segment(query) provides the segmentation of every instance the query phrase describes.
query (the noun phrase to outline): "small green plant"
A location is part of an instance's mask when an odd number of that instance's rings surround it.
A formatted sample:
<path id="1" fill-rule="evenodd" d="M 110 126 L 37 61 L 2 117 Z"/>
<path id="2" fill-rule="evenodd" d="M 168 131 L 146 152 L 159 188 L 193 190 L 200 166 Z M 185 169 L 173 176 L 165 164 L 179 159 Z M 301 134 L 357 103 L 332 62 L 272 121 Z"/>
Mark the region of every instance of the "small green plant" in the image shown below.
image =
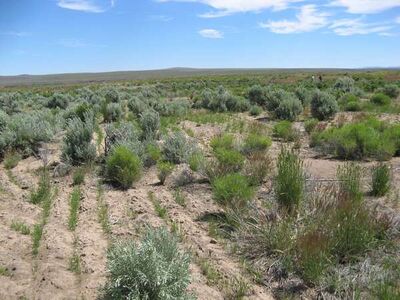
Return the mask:
<path id="1" fill-rule="evenodd" d="M 77 225 L 79 209 L 82 196 L 81 191 L 79 187 L 75 187 L 73 191 L 70 196 L 70 209 L 68 223 L 68 228 L 72 231 L 74 231 Z"/>
<path id="2" fill-rule="evenodd" d="M 256 116 L 260 115 L 263 111 L 262 107 L 261 107 L 257 105 L 252 105 L 249 110 L 250 115 L 252 116 Z"/>
<path id="3" fill-rule="evenodd" d="M 164 183 L 166 179 L 172 172 L 175 166 L 173 163 L 166 161 L 160 161 L 157 163 L 158 173 L 158 179 L 159 179 L 161 184 L 165 184 Z"/>
<path id="4" fill-rule="evenodd" d="M 106 173 L 107 179 L 111 181 L 115 185 L 123 189 L 129 189 L 132 185 L 132 183 L 136 181 L 140 178 L 142 169 L 142 163 L 139 157 L 124 145 L 116 146 L 113 151 L 106 160 Z"/>
<path id="5" fill-rule="evenodd" d="M 150 299 L 155 300 L 176 299 L 188 300 L 194 298 L 186 291 L 190 281 L 189 265 L 190 263 L 190 256 L 186 253 L 178 249 L 178 238 L 168 233 L 166 229 L 162 228 L 160 229 L 148 229 L 140 244 L 137 244 L 132 241 L 115 243 L 110 249 L 107 256 L 108 259 L 107 264 L 108 273 L 106 285 L 102 288 L 103 299 Z"/>
<path id="6" fill-rule="evenodd" d="M 209 285 L 218 285 L 221 280 L 222 280 L 222 276 L 218 270 L 206 259 L 199 259 L 199 265 L 203 275 L 206 277 L 207 283 Z"/>
<path id="7" fill-rule="evenodd" d="M 293 128 L 293 124 L 289 121 L 285 120 L 279 122 L 275 124 L 273 129 L 273 133 L 275 137 L 283 139 L 283 140 L 288 142 L 295 141 L 298 137 L 297 131 Z"/>
<path id="8" fill-rule="evenodd" d="M 205 159 L 203 153 L 199 151 L 195 151 L 189 158 L 188 161 L 190 169 L 196 172 L 203 168 L 205 163 Z"/>
<path id="9" fill-rule="evenodd" d="M 0 276 L 10 276 L 10 272 L 9 272 L 8 268 L 4 267 L 5 266 L 0 266 Z"/>
<path id="10" fill-rule="evenodd" d="M 73 184 L 74 186 L 83 184 L 85 179 L 85 169 L 83 168 L 78 168 L 74 171 L 73 176 Z"/>
<path id="11" fill-rule="evenodd" d="M 31 193 L 30 198 L 31 203 L 36 204 L 40 204 L 46 202 L 51 196 L 51 190 L 50 177 L 47 171 L 45 169 L 41 174 L 37 190 Z"/>
<path id="12" fill-rule="evenodd" d="M 249 183 L 248 178 L 238 173 L 232 173 L 215 179 L 212 184 L 213 188 L 214 196 L 217 202 L 221 203 L 223 205 L 234 208 L 246 208 L 247 204 L 252 198 L 254 195 L 254 189 Z"/>
<path id="13" fill-rule="evenodd" d="M 32 235 L 33 251 L 33 255 L 37 255 L 38 253 L 39 248 L 41 239 L 42 237 L 43 229 L 43 225 L 42 223 L 40 224 L 35 224 L 33 230 Z"/>
<path id="14" fill-rule="evenodd" d="M 158 146 L 157 144 L 151 143 L 147 145 L 146 150 L 148 165 L 152 165 L 157 163 L 160 159 L 162 155 L 161 150 Z"/>
<path id="15" fill-rule="evenodd" d="M 10 228 L 24 235 L 29 235 L 30 233 L 30 227 L 26 224 L 22 222 L 14 220 L 11 225 Z"/>
<path id="16" fill-rule="evenodd" d="M 104 199 L 104 192 L 103 187 L 99 183 L 97 189 L 97 193 L 98 213 L 98 217 L 99 223 L 100 223 L 104 233 L 107 234 L 111 233 L 111 228 L 109 220 L 108 212 L 108 208 L 107 204 Z"/>
<path id="17" fill-rule="evenodd" d="M 278 172 L 275 179 L 274 189 L 277 202 L 287 211 L 290 213 L 294 212 L 304 198 L 305 176 L 303 166 L 303 162 L 299 156 L 292 150 L 282 148 L 278 158 L 277 166 Z"/>
<path id="18" fill-rule="evenodd" d="M 390 189 L 390 169 L 388 165 L 384 164 L 380 164 L 376 166 L 375 166 L 372 171 L 372 195 L 380 197 L 386 195 Z"/>
<path id="19" fill-rule="evenodd" d="M 211 139 L 210 145 L 214 150 L 219 148 L 228 149 L 233 149 L 235 145 L 235 139 L 233 135 L 229 134 L 223 134 L 225 135 L 220 135 L 216 136 Z"/>
<path id="20" fill-rule="evenodd" d="M 70 257 L 69 261 L 69 265 L 68 270 L 76 274 L 81 274 L 81 263 L 80 256 L 76 253 L 75 253 Z"/>
<path id="21" fill-rule="evenodd" d="M 185 197 L 180 189 L 176 189 L 173 194 L 175 202 L 181 206 L 184 207 L 186 207 L 186 203 L 187 201 Z"/>
<path id="22" fill-rule="evenodd" d="M 16 152 L 12 153 L 6 153 L 5 157 L 4 158 L 4 167 L 8 170 L 12 169 L 17 166 L 19 162 L 22 158 L 20 154 Z"/>
<path id="23" fill-rule="evenodd" d="M 167 219 L 168 217 L 167 210 L 161 203 L 159 199 L 157 199 L 153 192 L 149 192 L 148 194 L 149 200 L 153 203 L 154 209 L 159 217 L 162 219 Z"/>
<path id="24" fill-rule="evenodd" d="M 241 170 L 244 164 L 245 158 L 240 152 L 236 150 L 232 150 L 224 148 L 218 148 L 214 150 L 214 154 L 218 162 L 220 172 L 224 174 Z"/>

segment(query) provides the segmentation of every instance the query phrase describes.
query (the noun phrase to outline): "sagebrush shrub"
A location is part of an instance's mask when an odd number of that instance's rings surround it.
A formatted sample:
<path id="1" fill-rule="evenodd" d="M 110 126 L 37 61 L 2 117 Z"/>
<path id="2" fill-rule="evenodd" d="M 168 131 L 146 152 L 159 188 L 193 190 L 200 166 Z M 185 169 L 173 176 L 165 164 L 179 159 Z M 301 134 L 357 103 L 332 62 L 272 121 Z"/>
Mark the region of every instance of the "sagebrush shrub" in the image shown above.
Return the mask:
<path id="1" fill-rule="evenodd" d="M 263 111 L 262 107 L 261 107 L 257 105 L 252 105 L 249 110 L 250 115 L 252 116 L 256 116 L 260 115 Z"/>
<path id="2" fill-rule="evenodd" d="M 291 94 L 289 94 L 283 99 L 282 99 L 275 111 L 275 114 L 278 119 L 288 120 L 293 121 L 297 118 L 298 115 L 302 113 L 303 109 L 303 107 L 301 101 Z"/>
<path id="3" fill-rule="evenodd" d="M 297 88 L 296 88 L 294 92 L 296 96 L 301 102 L 303 106 L 304 107 L 305 107 L 309 104 L 311 100 L 311 96 L 310 91 L 306 88 L 301 86 Z"/>
<path id="4" fill-rule="evenodd" d="M 190 282 L 189 263 L 190 265 L 190 256 L 178 248 L 178 241 L 176 237 L 168 233 L 166 229 L 148 229 L 140 243 L 138 244 L 132 241 L 122 242 L 118 242 L 111 247 L 107 256 L 107 266 L 108 272 L 107 281 L 102 290 L 103 294 L 102 299 L 150 299 L 154 300 L 177 299 L 192 299 L 193 297 L 187 292 L 187 288 Z"/>
<path id="5" fill-rule="evenodd" d="M 276 200 L 284 209 L 290 213 L 294 212 L 303 199 L 304 195 L 305 181 L 305 175 L 303 167 L 303 162 L 299 156 L 292 150 L 289 150 L 282 148 L 278 157 L 277 166 L 278 172 L 275 179 L 274 188 Z"/>
<path id="6" fill-rule="evenodd" d="M 103 115 L 104 121 L 109 122 L 113 122 L 117 121 L 121 119 L 123 114 L 123 109 L 121 104 L 119 103 L 115 103 L 111 102 L 111 103 L 106 104 L 105 109 L 103 109 Z"/>
<path id="7" fill-rule="evenodd" d="M 1 132 L 5 130 L 10 119 L 9 115 L 3 111 L 1 109 L 0 112 L 0 135 L 1 133 Z"/>
<path id="8" fill-rule="evenodd" d="M 259 85 L 255 85 L 249 88 L 248 95 L 249 101 L 254 105 L 261 105 L 259 106 L 265 105 L 266 98 L 265 97 L 265 89 Z"/>
<path id="9" fill-rule="evenodd" d="M 337 79 L 334 85 L 334 89 L 344 93 L 349 93 L 353 92 L 355 85 L 355 80 L 350 77 L 345 76 Z"/>
<path id="10" fill-rule="evenodd" d="M 113 102 L 111 103 L 116 103 L 120 101 L 120 95 L 118 91 L 114 88 L 110 88 L 106 90 L 104 94 L 105 99 L 107 102 L 108 103 Z"/>
<path id="11" fill-rule="evenodd" d="M 84 122 L 78 118 L 69 119 L 68 123 L 65 136 L 63 141 L 62 150 L 62 159 L 72 164 L 73 165 L 77 165 L 86 163 L 91 162 L 95 159 L 96 155 L 96 147 L 92 142 L 92 138 L 94 129 L 93 120 L 93 115 L 87 114 Z"/>
<path id="12" fill-rule="evenodd" d="M 190 156 L 196 149 L 195 145 L 180 131 L 176 131 L 166 137 L 163 146 L 163 154 L 165 160 L 175 164 L 178 164 L 186 162 Z"/>
<path id="13" fill-rule="evenodd" d="M 72 97 L 68 94 L 66 94 L 56 93 L 52 95 L 48 101 L 47 106 L 47 107 L 51 108 L 55 108 L 66 109 L 69 103 L 72 102 Z"/>
<path id="14" fill-rule="evenodd" d="M 123 145 L 129 148 L 133 152 L 137 154 L 142 157 L 145 151 L 144 145 L 140 140 L 140 132 L 133 123 L 125 121 L 121 121 L 123 122 L 109 124 L 105 129 L 105 154 L 112 152 L 113 148 L 119 145 Z"/>
<path id="15" fill-rule="evenodd" d="M 128 99 L 128 104 L 127 104 L 129 109 L 135 116 L 139 116 L 144 112 L 149 109 L 149 105 L 144 101 L 137 97 L 134 96 Z"/>
<path id="16" fill-rule="evenodd" d="M 127 189 L 131 187 L 133 182 L 138 180 L 140 178 L 142 169 L 142 163 L 139 157 L 128 148 L 123 145 L 115 147 L 111 154 L 107 157 L 106 162 L 106 175 L 107 179 L 111 181 L 115 185 L 123 189 Z"/>
<path id="17" fill-rule="evenodd" d="M 391 181 L 390 169 L 388 165 L 384 164 L 380 164 L 376 166 L 375 166 L 372 171 L 372 195 L 380 197 L 381 196 L 385 196 L 383 195 L 387 194 L 390 189 L 390 179 Z"/>
<path id="18" fill-rule="evenodd" d="M 312 97 L 311 104 L 311 112 L 313 117 L 318 119 L 320 120 L 324 120 L 334 116 L 338 111 L 339 110 L 337 102 L 334 97 L 330 94 L 326 92 L 322 92 L 318 90 L 316 91 L 315 91 Z"/>
<path id="19" fill-rule="evenodd" d="M 396 98 L 399 96 L 400 92 L 400 88 L 394 84 L 388 84 L 383 87 L 378 89 L 378 92 L 382 93 L 390 97 L 391 98 Z"/>
<path id="20" fill-rule="evenodd" d="M 140 116 L 140 123 L 143 133 L 143 138 L 151 140 L 151 139 L 155 139 L 157 135 L 157 133 L 160 127 L 160 118 L 158 112 L 157 112 L 153 110 L 145 110 Z"/>
<path id="21" fill-rule="evenodd" d="M 254 189 L 249 183 L 247 177 L 238 173 L 233 173 L 215 178 L 212 184 L 214 193 L 215 200 L 223 205 L 234 208 L 238 209 L 246 207 L 248 202 L 251 200 L 254 194 Z"/>

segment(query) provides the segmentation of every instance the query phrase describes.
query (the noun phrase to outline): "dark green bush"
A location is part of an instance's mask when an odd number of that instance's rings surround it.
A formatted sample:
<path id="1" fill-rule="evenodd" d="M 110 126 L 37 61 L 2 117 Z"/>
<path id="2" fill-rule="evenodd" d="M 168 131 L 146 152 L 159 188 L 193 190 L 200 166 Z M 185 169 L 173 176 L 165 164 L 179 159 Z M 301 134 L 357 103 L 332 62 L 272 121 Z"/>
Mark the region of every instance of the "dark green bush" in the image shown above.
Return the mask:
<path id="1" fill-rule="evenodd" d="M 334 97 L 330 94 L 326 92 L 322 92 L 318 90 L 316 90 L 313 95 L 312 97 L 311 104 L 311 113 L 313 117 L 318 119 L 320 120 L 324 120 L 334 116 L 338 111 L 339 110 L 338 105 Z"/>
<path id="2" fill-rule="evenodd" d="M 347 111 L 355 112 L 356 111 L 361 111 L 362 109 L 362 107 L 360 103 L 358 102 L 349 102 L 344 106 L 344 110 Z"/>
<path id="3" fill-rule="evenodd" d="M 150 299 L 154 300 L 177 299 L 188 300 L 194 298 L 186 291 L 190 281 L 189 265 L 190 263 L 190 256 L 178 249 L 178 239 L 174 236 L 168 233 L 166 229 L 148 229 L 140 244 L 131 241 L 123 242 L 118 242 L 112 246 L 107 255 L 107 267 L 108 271 L 107 282 L 103 289 L 102 299 Z"/>
<path id="4" fill-rule="evenodd" d="M 388 84 L 383 87 L 378 89 L 378 92 L 381 93 L 382 93 L 390 97 L 391 98 L 396 98 L 399 96 L 400 92 L 400 88 L 394 84 Z"/>
<path id="5" fill-rule="evenodd" d="M 214 150 L 214 154 L 218 162 L 219 169 L 222 173 L 226 174 L 227 173 L 239 171 L 243 166 L 245 158 L 239 151 L 230 149 L 222 148 L 217 148 Z"/>
<path id="6" fill-rule="evenodd" d="M 385 195 L 390 189 L 390 179 L 391 181 L 390 169 L 388 165 L 384 164 L 380 164 L 376 166 L 375 166 L 372 171 L 372 195 L 380 197 Z"/>
<path id="7" fill-rule="evenodd" d="M 251 104 L 256 105 L 261 105 L 259 106 L 265 105 L 266 98 L 265 97 L 265 89 L 259 85 L 255 85 L 251 87 L 248 92 L 248 98 Z"/>
<path id="8" fill-rule="evenodd" d="M 214 196 L 217 201 L 223 205 L 228 206 L 234 208 L 246 208 L 247 204 L 252 198 L 254 194 L 254 189 L 250 185 L 246 177 L 238 173 L 232 173 L 221 177 L 217 177 L 212 184 L 213 186 Z"/>
<path id="9" fill-rule="evenodd" d="M 382 93 L 378 93 L 374 95 L 373 95 L 371 99 L 370 100 L 373 104 L 381 106 L 385 105 L 389 105 L 391 102 L 391 101 L 390 97 Z"/>
<path id="10" fill-rule="evenodd" d="M 305 181 L 305 174 L 303 168 L 303 162 L 293 150 L 288 150 L 283 148 L 278 157 L 277 166 L 278 172 L 275 179 L 274 188 L 276 199 L 280 206 L 290 213 L 294 212 L 303 199 L 304 195 Z"/>
<path id="11" fill-rule="evenodd" d="M 262 136 L 258 134 L 254 133 L 250 133 L 245 139 L 243 145 L 242 144 L 242 149 L 244 153 L 249 154 L 254 152 L 266 150 L 267 148 L 271 146 L 272 143 L 270 138 L 265 136 Z"/>
<path id="12" fill-rule="evenodd" d="M 117 186 L 123 189 L 127 189 L 131 187 L 133 182 L 138 180 L 141 174 L 142 164 L 140 158 L 134 153 L 126 147 L 121 145 L 116 147 L 106 161 L 106 173 L 107 179 Z"/>

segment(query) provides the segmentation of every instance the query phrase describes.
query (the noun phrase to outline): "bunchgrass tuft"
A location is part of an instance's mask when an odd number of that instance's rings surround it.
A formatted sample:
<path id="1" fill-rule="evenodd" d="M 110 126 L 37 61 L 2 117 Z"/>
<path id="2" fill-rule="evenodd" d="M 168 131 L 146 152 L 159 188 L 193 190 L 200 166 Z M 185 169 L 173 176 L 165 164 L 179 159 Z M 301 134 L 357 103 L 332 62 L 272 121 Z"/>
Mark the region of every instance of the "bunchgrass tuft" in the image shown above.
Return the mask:
<path id="1" fill-rule="evenodd" d="M 72 231 L 74 231 L 77 225 L 78 219 L 78 214 L 82 195 L 79 187 L 75 187 L 70 196 L 70 210 L 68 222 L 68 228 Z"/>
<path id="2" fill-rule="evenodd" d="M 372 171 L 372 190 L 371 194 L 374 196 L 378 196 L 378 197 L 386 195 L 389 192 L 390 188 L 390 179 L 391 181 L 390 169 L 388 165 L 384 164 L 380 164 L 376 166 L 375 166 Z"/>
<path id="3" fill-rule="evenodd" d="M 31 231 L 30 232 L 30 227 L 26 224 L 22 222 L 14 220 L 11 225 L 10 227 L 15 231 L 16 231 L 24 235 L 29 235 Z"/>

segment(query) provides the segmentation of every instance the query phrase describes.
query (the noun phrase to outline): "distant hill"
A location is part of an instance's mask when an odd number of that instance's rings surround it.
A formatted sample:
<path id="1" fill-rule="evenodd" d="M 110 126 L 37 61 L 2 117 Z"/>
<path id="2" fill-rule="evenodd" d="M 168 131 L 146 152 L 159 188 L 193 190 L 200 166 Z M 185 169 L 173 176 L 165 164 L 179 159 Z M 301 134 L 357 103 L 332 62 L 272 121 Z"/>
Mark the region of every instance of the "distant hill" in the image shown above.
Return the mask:
<path id="1" fill-rule="evenodd" d="M 212 75 L 252 74 L 290 73 L 295 72 L 334 72 L 347 71 L 345 72 L 388 70 L 397 70 L 400 68 L 389 68 L 385 69 L 379 68 L 357 69 L 232 69 L 206 69 L 184 68 L 172 68 L 168 69 L 153 70 L 137 71 L 120 71 L 112 72 L 90 73 L 70 73 L 60 74 L 38 75 L 27 75 L 27 74 L 15 76 L 0 76 L 0 87 L 27 85 L 52 85 L 67 84 L 90 83 L 94 83 L 112 81 L 140 80 L 151 79 L 158 79 L 180 77 L 190 77 Z"/>

